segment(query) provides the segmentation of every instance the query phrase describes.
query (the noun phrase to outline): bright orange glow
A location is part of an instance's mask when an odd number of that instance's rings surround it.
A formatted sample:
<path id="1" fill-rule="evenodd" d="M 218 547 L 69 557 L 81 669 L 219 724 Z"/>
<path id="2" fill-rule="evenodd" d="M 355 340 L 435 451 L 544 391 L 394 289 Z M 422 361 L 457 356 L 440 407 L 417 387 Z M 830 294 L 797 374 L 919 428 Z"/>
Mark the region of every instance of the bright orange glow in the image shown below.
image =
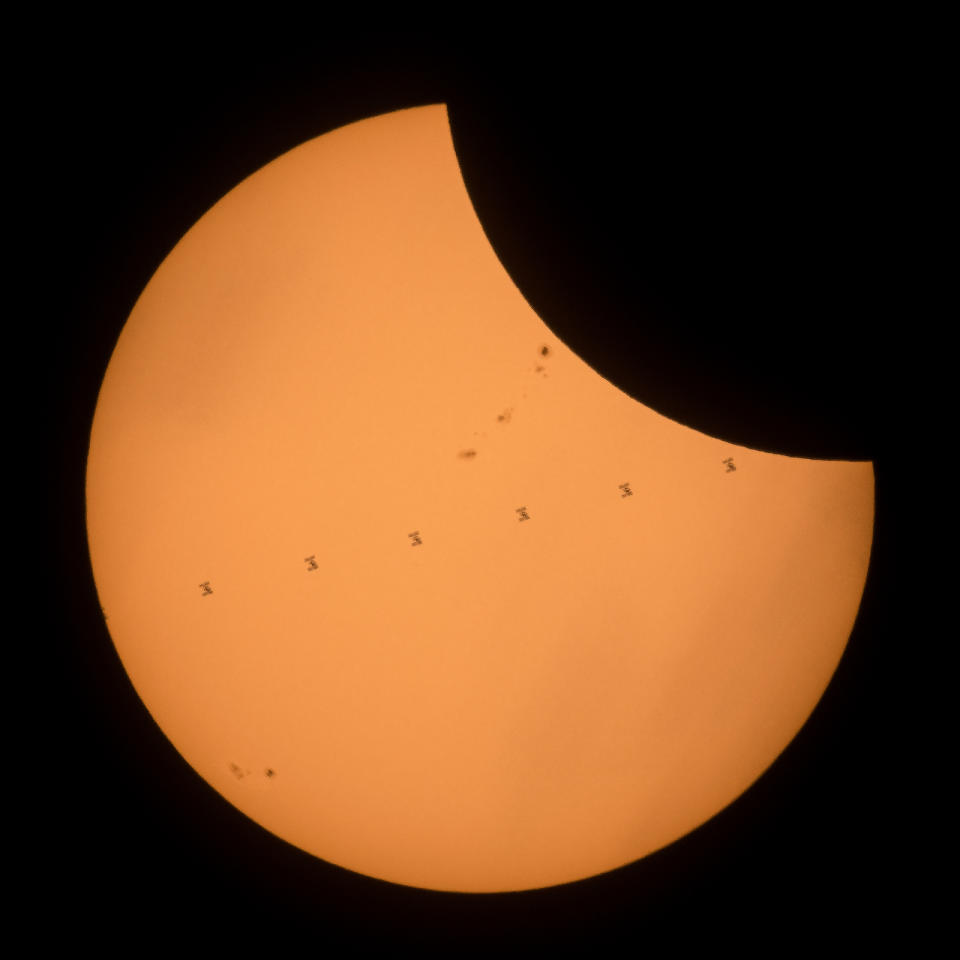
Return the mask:
<path id="1" fill-rule="evenodd" d="M 96 584 L 120 658 L 144 704 L 182 755 L 220 794 L 266 829 L 312 854 L 355 871 L 403 884 L 456 891 L 519 890 L 576 880 L 631 862 L 683 836 L 735 799 L 769 766 L 806 721 L 838 664 L 857 612 L 871 549 L 874 485 L 871 463 L 799 460 L 732 446 L 668 420 L 619 392 L 555 338 L 518 292 L 491 250 L 465 191 L 442 104 L 366 119 L 304 144 L 241 183 L 196 223 L 152 277 L 122 332 L 101 388 L 91 438 L 87 482 L 88 535 Z"/>

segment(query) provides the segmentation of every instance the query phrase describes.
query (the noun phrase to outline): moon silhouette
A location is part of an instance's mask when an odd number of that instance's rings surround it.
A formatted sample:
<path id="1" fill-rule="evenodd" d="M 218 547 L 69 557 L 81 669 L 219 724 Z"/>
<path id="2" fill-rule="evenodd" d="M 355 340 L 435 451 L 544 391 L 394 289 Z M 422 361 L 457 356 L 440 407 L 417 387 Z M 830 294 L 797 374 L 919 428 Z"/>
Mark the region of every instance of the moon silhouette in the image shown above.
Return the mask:
<path id="1" fill-rule="evenodd" d="M 87 525 L 94 579 L 113 642 L 135 691 L 179 753 L 226 800 L 274 835 L 317 857 L 361 874 L 413 887 L 472 893 L 529 890 L 591 877 L 645 857 L 694 830 L 746 791 L 799 732 L 830 682 L 854 624 L 870 558 L 875 503 L 871 462 L 791 458 L 705 435 L 651 410 L 613 386 L 542 322 L 499 262 L 470 204 L 442 103 L 354 122 L 291 150 L 239 184 L 197 222 L 159 267 L 130 314 L 104 377 L 91 433 L 86 485 Z"/>

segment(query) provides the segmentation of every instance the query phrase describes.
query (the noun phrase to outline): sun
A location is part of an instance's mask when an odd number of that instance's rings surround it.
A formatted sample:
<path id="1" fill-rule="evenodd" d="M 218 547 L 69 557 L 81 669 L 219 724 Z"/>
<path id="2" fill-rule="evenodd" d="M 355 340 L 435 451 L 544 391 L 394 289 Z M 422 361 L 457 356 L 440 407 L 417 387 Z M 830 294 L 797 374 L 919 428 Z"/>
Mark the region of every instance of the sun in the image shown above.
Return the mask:
<path id="1" fill-rule="evenodd" d="M 163 262 L 136 303 L 105 372 L 91 434 L 86 488 L 89 544 L 96 585 L 114 644 L 136 692 L 180 754 L 224 798 L 275 835 L 318 857 L 369 876 L 411 886 L 468 892 L 523 890 L 580 880 L 642 858 L 694 829 L 744 793 L 799 731 L 831 680 L 856 617 L 870 555 L 875 499 L 871 463 L 788 458 L 722 442 L 662 417 L 614 388 L 556 337 L 516 289 L 488 243 L 464 189 L 443 104 L 365 119 L 303 144 L 243 181 L 204 215 Z"/>

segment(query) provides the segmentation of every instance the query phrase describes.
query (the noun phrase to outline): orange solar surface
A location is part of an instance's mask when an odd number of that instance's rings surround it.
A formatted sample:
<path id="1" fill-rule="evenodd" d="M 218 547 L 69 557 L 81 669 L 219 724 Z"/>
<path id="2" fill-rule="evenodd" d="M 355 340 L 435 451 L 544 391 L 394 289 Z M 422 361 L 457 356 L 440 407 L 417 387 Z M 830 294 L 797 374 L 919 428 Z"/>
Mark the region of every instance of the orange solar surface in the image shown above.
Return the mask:
<path id="1" fill-rule="evenodd" d="M 178 751 L 227 800 L 276 835 L 327 861 L 395 883 L 457 891 L 519 890 L 572 881 L 623 865 L 674 841 L 732 802 L 767 768 L 802 726 L 832 677 L 855 619 L 870 555 L 875 490 L 871 463 L 793 459 L 723 443 L 668 420 L 619 392 L 555 338 L 518 292 L 491 250 L 463 185 L 442 104 L 363 120 L 304 144 L 249 177 L 204 216 L 164 261 L 135 306 L 107 369 L 92 429 L 87 478 L 88 533 L 95 580 L 114 643 L 136 691 Z"/>

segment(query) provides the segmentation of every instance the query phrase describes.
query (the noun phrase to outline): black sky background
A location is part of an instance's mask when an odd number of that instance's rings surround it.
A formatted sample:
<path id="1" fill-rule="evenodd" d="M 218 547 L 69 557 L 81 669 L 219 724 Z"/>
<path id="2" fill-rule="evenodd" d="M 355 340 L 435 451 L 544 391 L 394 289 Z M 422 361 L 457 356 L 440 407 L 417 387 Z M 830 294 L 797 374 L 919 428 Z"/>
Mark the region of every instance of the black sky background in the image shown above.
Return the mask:
<path id="1" fill-rule="evenodd" d="M 331 950 L 341 944 L 541 952 L 625 941 L 635 952 L 654 943 L 710 942 L 767 951 L 793 943 L 881 941 L 910 927 L 915 857 L 907 801 L 910 760 L 903 701 L 890 692 L 908 682 L 898 661 L 904 600 L 897 570 L 903 503 L 895 452 L 903 430 L 890 375 L 906 353 L 888 331 L 900 327 L 898 145 L 910 123 L 895 63 L 845 39 L 790 46 L 779 33 L 734 54 L 701 38 L 608 33 L 498 37 L 451 31 L 351 34 L 344 40 L 218 56 L 184 42 L 175 52 L 61 51 L 40 62 L 32 109 L 37 149 L 26 161 L 49 202 L 40 219 L 44 265 L 41 385 L 46 424 L 41 483 L 47 495 L 45 544 L 60 573 L 47 583 L 39 614 L 43 666 L 34 675 L 39 766 L 27 801 L 36 820 L 22 895 L 46 932 L 89 943 L 197 938 L 228 948 L 286 943 Z M 535 310 L 562 340 L 617 386 L 664 415 L 731 442 L 796 456 L 874 460 L 877 479 L 877 519 L 870 573 L 858 621 L 835 678 L 803 731 L 745 796 L 689 836 L 638 863 L 577 884 L 520 894 L 469 896 L 420 891 L 375 881 L 314 859 L 272 837 L 224 801 L 189 768 L 158 729 L 130 686 L 102 621 L 87 555 L 83 507 L 84 459 L 99 385 L 121 327 L 153 271 L 195 221 L 240 180 L 290 148 L 348 122 L 407 106 L 446 101 L 465 182 L 495 251 Z"/>

